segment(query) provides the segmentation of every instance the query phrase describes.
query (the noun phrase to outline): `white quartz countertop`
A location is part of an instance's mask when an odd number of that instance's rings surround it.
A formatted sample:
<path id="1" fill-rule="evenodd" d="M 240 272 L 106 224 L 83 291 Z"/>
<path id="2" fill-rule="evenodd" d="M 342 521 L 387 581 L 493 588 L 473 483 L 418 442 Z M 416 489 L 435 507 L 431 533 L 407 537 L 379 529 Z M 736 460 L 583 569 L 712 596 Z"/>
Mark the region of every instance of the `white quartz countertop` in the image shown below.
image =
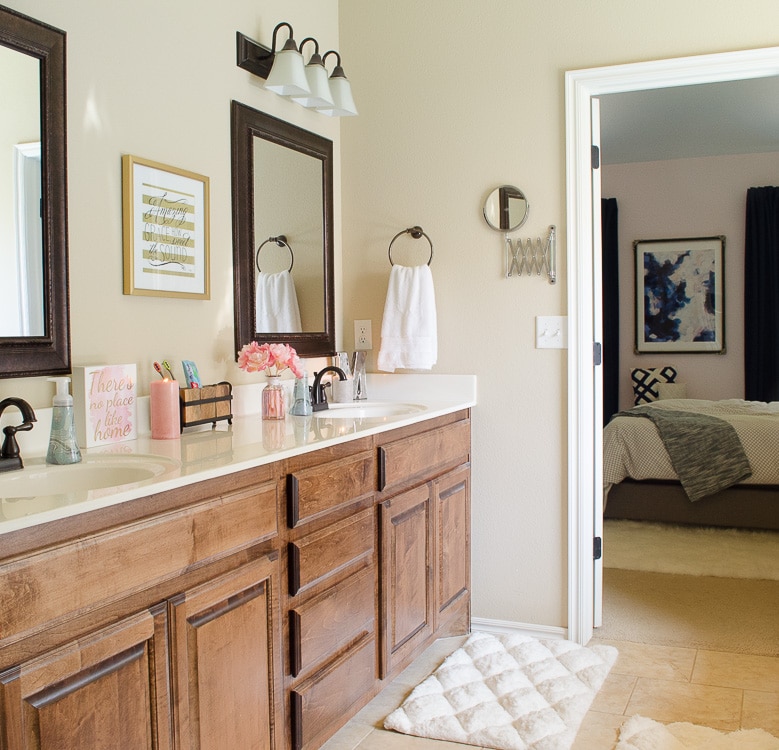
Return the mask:
<path id="1" fill-rule="evenodd" d="M 63 478 L 62 487 L 65 491 L 20 498 L 17 491 L 9 490 L 16 475 L 25 480 L 53 470 L 45 464 L 45 448 L 47 444 L 51 410 L 38 410 L 37 440 L 19 441 L 25 467 L 20 471 L 0 473 L 0 535 L 203 481 L 444 415 L 476 404 L 476 377 L 471 375 L 368 375 L 368 400 L 413 405 L 418 408 L 411 413 L 353 418 L 337 418 L 335 408 L 330 416 L 289 416 L 283 421 L 263 421 L 255 410 L 259 406 L 262 384 L 234 387 L 232 426 L 223 420 L 213 427 L 187 428 L 179 439 L 152 440 L 148 432 L 148 399 L 139 399 L 139 438 L 82 451 L 82 464 L 112 463 L 121 465 L 122 460 L 156 465 L 156 476 L 122 485 L 89 490 L 66 488 L 68 469 L 80 467 L 52 467 Z"/>

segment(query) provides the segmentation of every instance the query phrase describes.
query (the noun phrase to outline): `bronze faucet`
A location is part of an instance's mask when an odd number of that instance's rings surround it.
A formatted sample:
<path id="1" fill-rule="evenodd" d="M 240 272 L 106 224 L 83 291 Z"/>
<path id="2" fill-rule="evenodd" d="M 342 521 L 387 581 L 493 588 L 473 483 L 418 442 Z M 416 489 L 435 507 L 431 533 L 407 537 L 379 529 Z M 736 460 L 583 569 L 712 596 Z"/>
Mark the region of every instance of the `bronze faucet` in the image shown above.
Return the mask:
<path id="1" fill-rule="evenodd" d="M 345 373 L 340 367 L 330 365 L 323 368 L 314 374 L 314 380 L 311 389 L 311 402 L 313 411 L 321 411 L 329 408 L 325 391 L 325 387 L 330 385 L 329 383 L 325 384 L 321 383 L 322 376 L 327 372 L 333 372 L 338 374 L 341 381 L 345 381 L 347 377 Z"/>
<path id="2" fill-rule="evenodd" d="M 0 417 L 7 406 L 15 406 L 22 412 L 23 424 L 16 426 L 9 425 L 2 429 L 5 436 L 0 453 L 0 472 L 21 469 L 23 465 L 15 435 L 20 431 L 30 431 L 33 427 L 33 423 L 37 421 L 32 407 L 21 398 L 9 397 L 0 401 Z"/>

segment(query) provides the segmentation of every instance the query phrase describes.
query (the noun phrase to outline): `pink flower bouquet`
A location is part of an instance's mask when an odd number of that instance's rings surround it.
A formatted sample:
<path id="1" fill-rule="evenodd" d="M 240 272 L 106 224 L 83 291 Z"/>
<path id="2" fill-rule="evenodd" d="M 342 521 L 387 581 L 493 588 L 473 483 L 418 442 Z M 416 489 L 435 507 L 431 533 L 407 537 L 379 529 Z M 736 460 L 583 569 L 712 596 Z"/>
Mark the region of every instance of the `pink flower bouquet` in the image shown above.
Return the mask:
<path id="1" fill-rule="evenodd" d="M 237 362 L 240 369 L 250 373 L 265 371 L 268 376 L 277 376 L 288 368 L 299 379 L 303 374 L 303 366 L 294 348 L 286 344 L 270 344 L 266 343 L 261 345 L 254 341 L 242 347 L 238 354 Z"/>

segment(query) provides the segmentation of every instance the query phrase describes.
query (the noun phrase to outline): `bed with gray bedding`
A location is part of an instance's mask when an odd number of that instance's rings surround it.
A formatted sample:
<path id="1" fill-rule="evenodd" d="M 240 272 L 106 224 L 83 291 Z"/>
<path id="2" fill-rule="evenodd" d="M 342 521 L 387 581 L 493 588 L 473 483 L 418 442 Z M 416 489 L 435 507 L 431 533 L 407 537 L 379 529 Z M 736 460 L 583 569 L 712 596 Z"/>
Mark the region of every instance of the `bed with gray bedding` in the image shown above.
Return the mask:
<path id="1" fill-rule="evenodd" d="M 604 500 L 606 517 L 751 528 L 779 529 L 779 403 L 749 402 L 736 399 L 713 401 L 690 399 L 668 399 L 617 414 L 604 429 Z"/>

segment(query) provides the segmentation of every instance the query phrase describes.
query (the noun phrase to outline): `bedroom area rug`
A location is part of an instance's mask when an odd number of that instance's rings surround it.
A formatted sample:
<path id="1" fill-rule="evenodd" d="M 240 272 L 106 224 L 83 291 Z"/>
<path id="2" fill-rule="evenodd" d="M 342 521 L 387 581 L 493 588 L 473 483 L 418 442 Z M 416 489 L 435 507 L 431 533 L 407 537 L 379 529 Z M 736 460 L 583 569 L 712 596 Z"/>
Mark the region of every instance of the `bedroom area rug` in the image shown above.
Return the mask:
<path id="1" fill-rule="evenodd" d="M 538 639 L 518 634 L 494 635 L 475 631 L 463 645 L 449 656 L 435 672 L 416 686 L 400 707 L 386 717 L 384 727 L 404 734 L 501 750 L 569 750 L 584 717 L 617 657 L 617 649 L 607 645 L 581 646 L 566 640 Z"/>
<path id="2" fill-rule="evenodd" d="M 626 521 L 604 523 L 603 625 L 595 630 L 596 638 L 771 656 L 779 655 L 779 549 L 779 535 L 774 532 L 753 532 L 738 530 L 687 527 Z"/>
<path id="3" fill-rule="evenodd" d="M 620 738 L 615 750 L 779 750 L 779 739 L 760 729 L 734 731 L 729 733 L 687 723 L 676 723 L 665 725 L 641 716 L 633 716 L 620 728 Z"/>
<path id="4" fill-rule="evenodd" d="M 609 519 L 604 519 L 604 566 L 610 568 L 641 570 L 652 572 L 737 578 L 779 580 L 779 532 L 691 526 Z"/>

